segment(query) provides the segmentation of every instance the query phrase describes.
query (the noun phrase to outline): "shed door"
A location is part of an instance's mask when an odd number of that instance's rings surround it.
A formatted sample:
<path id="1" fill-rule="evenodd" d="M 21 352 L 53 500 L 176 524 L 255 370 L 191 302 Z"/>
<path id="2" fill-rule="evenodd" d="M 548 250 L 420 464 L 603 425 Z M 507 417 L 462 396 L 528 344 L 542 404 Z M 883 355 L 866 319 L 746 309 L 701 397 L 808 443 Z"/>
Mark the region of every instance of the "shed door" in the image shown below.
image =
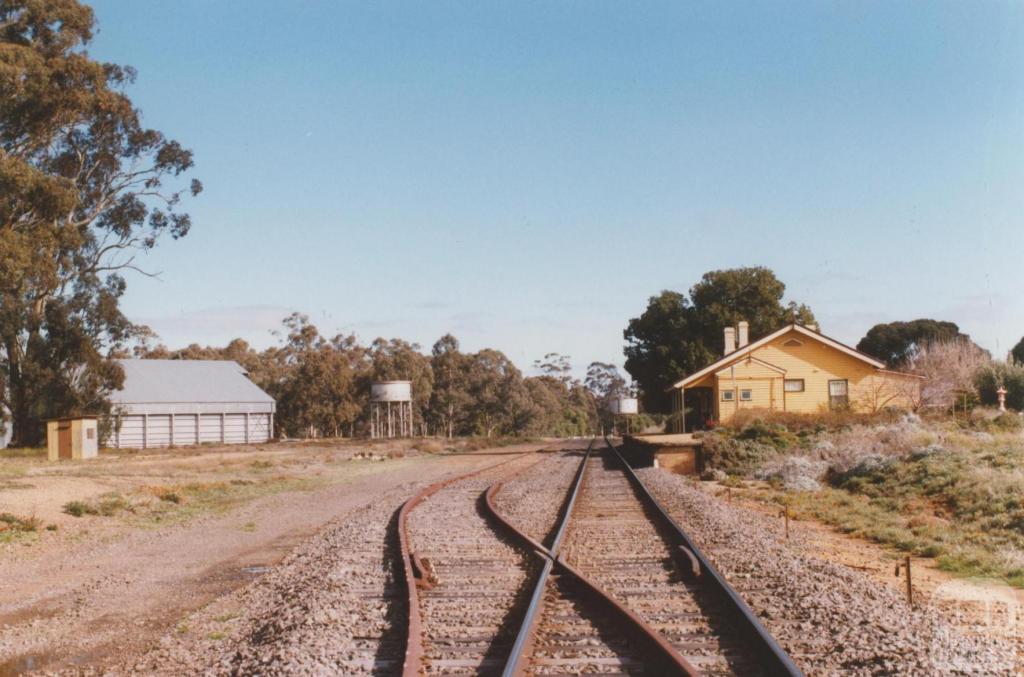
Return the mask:
<path id="1" fill-rule="evenodd" d="M 63 459 L 72 459 L 72 427 L 70 421 L 62 421 L 58 423 L 58 458 Z"/>

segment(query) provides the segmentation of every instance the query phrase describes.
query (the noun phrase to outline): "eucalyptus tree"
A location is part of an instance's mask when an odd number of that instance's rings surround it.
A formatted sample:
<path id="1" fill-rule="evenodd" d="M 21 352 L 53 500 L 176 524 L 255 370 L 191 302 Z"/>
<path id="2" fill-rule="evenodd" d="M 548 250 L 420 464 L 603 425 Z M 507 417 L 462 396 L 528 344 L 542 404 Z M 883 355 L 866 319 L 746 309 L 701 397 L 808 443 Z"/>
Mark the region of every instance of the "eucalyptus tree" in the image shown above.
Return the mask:
<path id="1" fill-rule="evenodd" d="M 755 340 L 791 322 L 812 324 L 815 316 L 805 304 L 783 303 L 785 285 L 772 271 L 764 267 L 746 267 L 736 269 L 709 271 L 686 294 L 667 290 L 649 299 L 647 307 L 641 315 L 630 320 L 625 330 L 625 367 L 639 387 L 648 411 L 667 411 L 670 401 L 664 390 L 675 380 L 706 366 L 723 354 L 723 328 L 745 321 L 749 322 L 750 339 Z"/>
<path id="2" fill-rule="evenodd" d="M 458 340 L 452 334 L 446 334 L 433 345 L 430 361 L 433 379 L 429 411 L 435 430 L 448 438 L 454 437 L 458 433 L 467 417 L 473 399 L 469 391 L 469 356 L 461 353 Z"/>
<path id="3" fill-rule="evenodd" d="M 274 382 L 262 384 L 277 401 L 279 427 L 290 436 L 312 437 L 352 435 L 365 409 L 366 397 L 360 395 L 359 372 L 364 361 L 365 349 L 358 345 L 354 336 L 339 335 L 331 339 L 324 338 L 306 315 L 296 313 L 283 320 L 287 333 L 283 338 L 283 345 L 270 355 L 278 361 L 277 376 Z"/>
<path id="4" fill-rule="evenodd" d="M 595 404 L 595 416 L 603 432 L 612 428 L 614 421 L 614 416 L 610 410 L 610 405 L 613 399 L 627 395 L 626 381 L 620 374 L 618 368 L 611 363 L 592 362 L 588 367 L 584 384 L 590 393 Z"/>
<path id="5" fill-rule="evenodd" d="M 0 368 L 3 374 L 0 393 L 13 421 L 13 444 L 37 443 L 42 433 L 40 418 L 79 410 L 103 408 L 107 391 L 118 386 L 123 375 L 109 361 L 105 352 L 132 339 L 134 329 L 117 307 L 125 288 L 122 272 L 139 269 L 137 255 L 154 247 L 164 234 L 177 239 L 187 234 L 192 224 L 188 214 L 179 209 L 182 197 L 200 193 L 201 183 L 186 176 L 194 164 L 191 151 L 142 124 L 140 112 L 124 92 L 136 75 L 130 67 L 96 61 L 86 51 L 95 26 L 92 10 L 75 0 L 0 0 Z"/>
<path id="6" fill-rule="evenodd" d="M 405 380 L 411 381 L 414 412 L 414 420 L 422 424 L 428 417 L 434 380 L 430 359 L 421 353 L 419 345 L 399 339 L 376 338 L 370 346 L 367 355 L 370 365 L 370 376 L 372 381 Z M 365 387 L 368 393 L 369 383 Z"/>
<path id="7" fill-rule="evenodd" d="M 491 349 L 484 349 L 469 356 L 467 373 L 468 389 L 472 404 L 469 413 L 469 432 L 489 437 L 499 434 L 515 434 L 513 427 L 515 419 L 514 415 L 518 392 L 523 387 L 521 373 L 503 352 Z"/>
<path id="8" fill-rule="evenodd" d="M 969 340 L 969 336 L 960 332 L 958 325 L 953 322 L 922 318 L 907 322 L 899 321 L 874 325 L 858 343 L 856 349 L 885 361 L 890 368 L 900 367 L 913 360 L 920 350 L 933 343 L 943 343 L 951 341 Z"/>
<path id="9" fill-rule="evenodd" d="M 1015 363 L 1024 365 L 1024 338 L 1023 336 L 1010 351 L 1010 355 Z"/>

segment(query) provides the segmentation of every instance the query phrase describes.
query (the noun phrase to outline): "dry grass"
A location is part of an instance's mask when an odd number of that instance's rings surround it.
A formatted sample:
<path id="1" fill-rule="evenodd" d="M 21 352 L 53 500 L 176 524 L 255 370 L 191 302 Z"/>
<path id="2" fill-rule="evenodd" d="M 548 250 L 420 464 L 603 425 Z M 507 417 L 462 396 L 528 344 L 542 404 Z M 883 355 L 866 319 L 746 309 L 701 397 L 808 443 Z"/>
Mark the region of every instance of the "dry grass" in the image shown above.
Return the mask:
<path id="1" fill-rule="evenodd" d="M 63 507 L 64 512 L 75 517 L 81 517 L 86 515 L 111 517 L 127 511 L 133 511 L 133 504 L 124 496 L 117 492 L 108 492 L 93 500 L 77 500 L 66 503 Z"/>
<path id="2" fill-rule="evenodd" d="M 0 460 L 5 459 L 44 459 L 47 455 L 47 450 L 45 447 L 35 448 L 25 448 L 10 448 L 0 449 Z"/>
<path id="3" fill-rule="evenodd" d="M 41 521 L 34 516 L 24 517 L 5 512 L 0 513 L 0 542 L 10 542 L 18 539 L 28 534 L 35 534 L 42 525 Z"/>
<path id="4" fill-rule="evenodd" d="M 435 439 L 424 439 L 416 442 L 414 446 L 415 449 L 421 452 L 429 454 L 434 454 L 439 453 L 445 450 L 445 445 L 441 440 Z"/>

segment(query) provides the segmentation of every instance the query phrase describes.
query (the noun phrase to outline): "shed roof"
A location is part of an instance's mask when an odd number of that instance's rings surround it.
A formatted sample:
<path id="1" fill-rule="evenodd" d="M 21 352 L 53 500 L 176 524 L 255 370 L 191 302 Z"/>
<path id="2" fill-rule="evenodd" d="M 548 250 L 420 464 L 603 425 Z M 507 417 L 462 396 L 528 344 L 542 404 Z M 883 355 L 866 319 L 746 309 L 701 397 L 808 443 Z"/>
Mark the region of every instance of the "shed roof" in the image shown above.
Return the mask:
<path id="1" fill-rule="evenodd" d="M 117 361 L 124 370 L 125 380 L 122 390 L 112 393 L 110 398 L 113 404 L 149 403 L 273 403 L 274 399 L 248 379 L 245 371 L 236 361 L 202 360 L 129 359 Z"/>

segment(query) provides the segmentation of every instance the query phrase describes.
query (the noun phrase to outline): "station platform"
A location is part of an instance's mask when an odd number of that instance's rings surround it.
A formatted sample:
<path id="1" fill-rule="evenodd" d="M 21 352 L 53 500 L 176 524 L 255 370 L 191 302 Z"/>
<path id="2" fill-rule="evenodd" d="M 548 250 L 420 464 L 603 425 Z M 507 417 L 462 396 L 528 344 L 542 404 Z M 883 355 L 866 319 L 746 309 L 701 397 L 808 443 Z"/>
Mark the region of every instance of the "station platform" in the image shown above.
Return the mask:
<path id="1" fill-rule="evenodd" d="M 691 475 L 699 474 L 703 469 L 702 441 L 690 433 L 672 434 L 627 435 L 623 439 L 624 451 L 631 464 L 642 467 L 646 466 L 661 467 L 678 474 Z"/>

